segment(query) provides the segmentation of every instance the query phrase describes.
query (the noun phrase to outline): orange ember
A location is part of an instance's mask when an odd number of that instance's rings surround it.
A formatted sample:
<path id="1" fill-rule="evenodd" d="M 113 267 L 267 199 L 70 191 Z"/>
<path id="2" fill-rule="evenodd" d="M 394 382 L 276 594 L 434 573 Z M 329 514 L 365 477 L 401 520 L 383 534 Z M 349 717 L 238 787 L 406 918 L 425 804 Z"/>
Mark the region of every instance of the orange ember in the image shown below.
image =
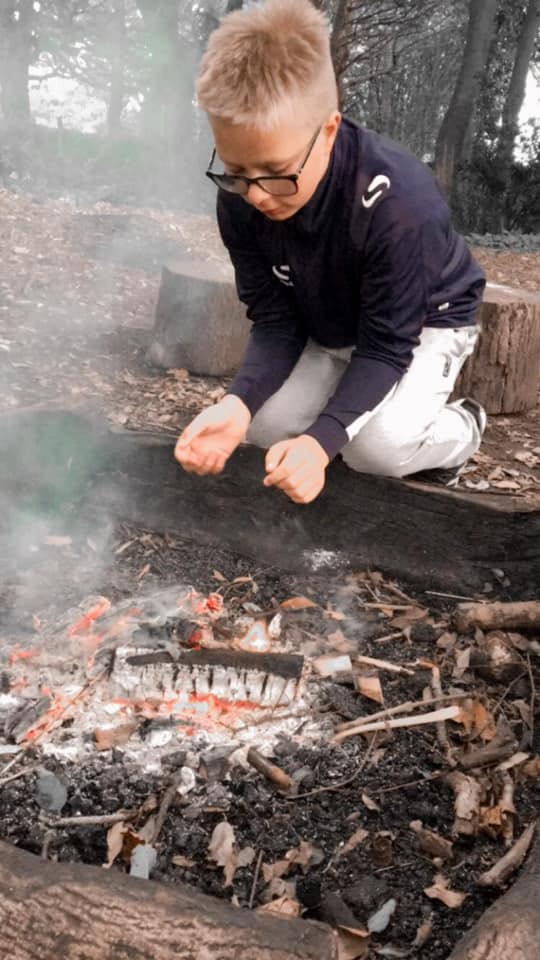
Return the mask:
<path id="1" fill-rule="evenodd" d="M 86 633 L 93 625 L 94 621 L 108 611 L 111 606 L 111 602 L 105 598 L 103 600 L 77 620 L 68 630 L 68 635 L 70 638 L 82 633 Z"/>

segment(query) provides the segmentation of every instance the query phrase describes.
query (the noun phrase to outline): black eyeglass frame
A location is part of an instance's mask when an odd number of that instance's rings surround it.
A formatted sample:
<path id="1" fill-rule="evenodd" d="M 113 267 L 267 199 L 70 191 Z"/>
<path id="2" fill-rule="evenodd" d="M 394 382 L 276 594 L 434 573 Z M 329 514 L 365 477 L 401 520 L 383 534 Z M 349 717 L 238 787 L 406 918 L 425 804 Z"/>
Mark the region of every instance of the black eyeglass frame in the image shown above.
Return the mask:
<path id="1" fill-rule="evenodd" d="M 287 175 L 267 175 L 251 178 L 241 175 L 223 173 L 223 174 L 216 173 L 211 170 L 213 164 L 216 156 L 216 148 L 214 148 L 210 162 L 205 174 L 217 187 L 224 190 L 229 193 L 233 193 L 240 196 L 247 196 L 250 186 L 254 184 L 270 195 L 277 196 L 292 196 L 298 193 L 298 180 L 308 161 L 322 128 L 322 124 L 317 130 L 310 142 L 307 152 L 302 162 L 295 173 Z M 264 186 L 264 182 L 269 180 L 276 181 L 287 181 L 292 183 L 296 189 L 290 194 L 274 194 Z M 230 181 L 233 180 L 245 184 L 245 192 L 232 190 L 234 191 L 229 190 L 222 185 L 224 180 Z"/>

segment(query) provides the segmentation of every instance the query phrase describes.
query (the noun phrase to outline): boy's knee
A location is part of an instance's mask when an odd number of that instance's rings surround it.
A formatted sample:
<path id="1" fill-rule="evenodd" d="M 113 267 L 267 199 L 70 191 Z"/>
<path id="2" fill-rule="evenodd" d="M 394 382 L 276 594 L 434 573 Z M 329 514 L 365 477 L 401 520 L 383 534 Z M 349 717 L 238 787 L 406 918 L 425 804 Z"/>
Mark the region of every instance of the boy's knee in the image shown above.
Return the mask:
<path id="1" fill-rule="evenodd" d="M 342 451 L 343 458 L 350 467 L 360 472 L 365 472 L 385 476 L 400 478 L 410 472 L 407 465 L 413 450 L 422 442 L 422 431 L 416 431 L 400 417 L 398 411 L 389 408 L 376 415 Z"/>

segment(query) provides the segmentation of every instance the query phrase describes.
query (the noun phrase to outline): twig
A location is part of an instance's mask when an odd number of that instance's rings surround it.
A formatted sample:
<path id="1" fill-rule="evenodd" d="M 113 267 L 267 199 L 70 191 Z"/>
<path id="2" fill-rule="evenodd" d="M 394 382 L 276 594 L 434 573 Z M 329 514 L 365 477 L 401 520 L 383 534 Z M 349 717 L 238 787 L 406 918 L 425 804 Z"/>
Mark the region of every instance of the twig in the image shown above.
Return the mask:
<path id="1" fill-rule="evenodd" d="M 415 671 L 411 669 L 392 663 L 386 660 L 382 660 L 366 656 L 358 656 L 353 658 L 355 662 L 361 665 L 372 666 L 385 671 L 400 674 L 405 674 L 414 677 Z"/>
<path id="2" fill-rule="evenodd" d="M 54 818 L 45 816 L 42 816 L 42 820 L 48 827 L 86 827 L 111 825 L 115 823 L 133 819 L 139 814 L 139 809 L 134 809 L 130 810 L 120 810 L 115 813 L 99 815 L 90 815 Z"/>
<path id="3" fill-rule="evenodd" d="M 361 601 L 361 607 L 369 609 L 392 609 L 393 612 L 405 612 L 409 610 L 413 607 L 413 603 L 401 604 L 396 604 L 391 601 L 383 601 L 377 602 Z"/>
<path id="4" fill-rule="evenodd" d="M 422 785 L 429 783 L 446 775 L 447 770 L 440 770 L 419 779 L 389 786 L 377 789 L 370 788 L 370 792 L 379 795 L 395 791 L 400 789 L 404 789 L 415 786 Z"/>
<path id="5" fill-rule="evenodd" d="M 436 728 L 437 741 L 448 759 L 450 760 L 451 754 L 450 746 L 445 720 L 437 721 Z M 431 682 L 431 687 L 434 697 L 443 697 L 440 673 L 440 669 L 436 664 L 432 664 L 431 671 L 432 675 Z"/>
<path id="6" fill-rule="evenodd" d="M 536 690 L 534 676 L 531 663 L 530 653 L 527 651 L 527 665 L 531 688 L 530 709 L 530 738 L 532 743 L 534 740 L 534 733 Z"/>
<path id="7" fill-rule="evenodd" d="M 8 783 L 27 775 L 33 773 L 37 768 L 37 766 L 30 766 L 32 767 L 27 767 L 20 771 L 0 780 L 0 788 Z"/>
<path id="8" fill-rule="evenodd" d="M 324 792 L 332 792 L 341 789 L 353 782 L 364 769 L 372 752 L 375 742 L 375 738 L 372 738 L 365 754 L 352 775 L 339 783 L 330 785 L 324 785 L 302 794 L 291 797 L 282 798 L 288 800 L 295 800 L 302 799 L 314 796 Z"/>
<path id="9" fill-rule="evenodd" d="M 353 735 L 389 729 L 407 728 L 435 723 L 456 717 L 460 711 L 458 706 L 454 704 L 429 713 L 369 723 L 360 724 L 347 730 L 342 731 L 334 735 L 331 742 L 338 743 L 347 738 Z"/>
<path id="10" fill-rule="evenodd" d="M 374 643 L 380 643 L 396 639 L 401 638 L 404 632 L 400 630 L 396 632 L 382 636 L 383 637 L 374 638 Z"/>
<path id="11" fill-rule="evenodd" d="M 178 783 L 176 779 L 175 779 L 166 790 L 162 798 L 156 819 L 151 841 L 152 846 L 156 844 L 160 833 L 164 824 L 169 809 L 177 793 Z"/>
<path id="12" fill-rule="evenodd" d="M 56 835 L 54 830 L 50 828 L 45 833 L 43 840 L 40 857 L 41 859 L 46 861 L 48 858 L 48 854 L 50 843 L 54 839 Z"/>
<path id="13" fill-rule="evenodd" d="M 429 590 L 424 591 L 425 594 L 442 598 L 464 601 L 478 602 L 482 603 L 482 602 L 486 603 L 489 601 L 478 601 L 477 598 L 466 596 L 458 595 L 450 593 L 441 592 Z"/>
<path id="14" fill-rule="evenodd" d="M 248 763 L 269 780 L 277 786 L 280 791 L 288 793 L 292 786 L 292 779 L 286 772 L 263 756 L 256 748 L 252 747 L 248 750 L 247 757 Z"/>
<path id="15" fill-rule="evenodd" d="M 260 850 L 258 856 L 255 869 L 251 890 L 248 904 L 248 908 L 252 909 L 253 907 L 258 879 L 261 866 L 264 854 L 263 850 Z"/>
<path id="16" fill-rule="evenodd" d="M 524 831 L 513 846 L 509 849 L 505 855 L 501 858 L 487 871 L 482 874 L 477 881 L 478 885 L 490 887 L 502 885 L 509 877 L 522 863 L 529 849 L 535 830 L 535 824 L 533 821 Z"/>
<path id="17" fill-rule="evenodd" d="M 17 763 L 20 758 L 20 753 L 24 751 L 22 747 L 15 756 L 4 766 L 0 772 L 0 778 Z M 0 779 L 0 784 L 6 781 L 2 780 L 4 779 Z"/>
<path id="18" fill-rule="evenodd" d="M 397 715 L 402 713 L 406 713 L 419 707 L 423 707 L 448 700 L 452 701 L 469 698 L 471 694 L 446 694 L 439 697 L 435 697 L 425 700 L 408 701 L 397 706 L 385 709 L 369 715 L 339 724 L 336 728 L 336 732 L 341 732 L 356 727 L 361 724 L 374 722 L 380 719 Z"/>

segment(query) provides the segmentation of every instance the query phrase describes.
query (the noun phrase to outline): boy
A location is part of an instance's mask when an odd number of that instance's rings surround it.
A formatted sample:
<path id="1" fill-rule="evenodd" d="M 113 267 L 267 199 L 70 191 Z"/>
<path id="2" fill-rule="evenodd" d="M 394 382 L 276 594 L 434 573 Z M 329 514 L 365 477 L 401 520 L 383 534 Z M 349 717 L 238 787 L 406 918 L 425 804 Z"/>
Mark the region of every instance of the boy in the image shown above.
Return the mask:
<path id="1" fill-rule="evenodd" d="M 478 450 L 486 423 L 485 411 L 472 399 L 446 404 L 462 364 L 474 347 L 477 336 L 475 317 L 485 283 L 462 238 L 451 229 L 447 205 L 427 168 L 397 145 L 339 116 L 327 20 L 308 0 L 267 0 L 266 4 L 229 14 L 211 36 L 198 76 L 198 98 L 212 126 L 216 146 L 207 174 L 218 187 L 218 225 L 234 266 L 239 297 L 247 306 L 252 329 L 243 363 L 222 401 L 199 414 L 180 436 L 174 454 L 183 468 L 201 475 L 220 472 L 233 451 L 245 439 L 266 449 L 264 485 L 279 487 L 294 503 L 310 503 L 324 488 L 326 466 L 338 453 L 353 470 L 395 477 L 413 476 L 442 483 L 455 483 L 466 459 Z"/>

